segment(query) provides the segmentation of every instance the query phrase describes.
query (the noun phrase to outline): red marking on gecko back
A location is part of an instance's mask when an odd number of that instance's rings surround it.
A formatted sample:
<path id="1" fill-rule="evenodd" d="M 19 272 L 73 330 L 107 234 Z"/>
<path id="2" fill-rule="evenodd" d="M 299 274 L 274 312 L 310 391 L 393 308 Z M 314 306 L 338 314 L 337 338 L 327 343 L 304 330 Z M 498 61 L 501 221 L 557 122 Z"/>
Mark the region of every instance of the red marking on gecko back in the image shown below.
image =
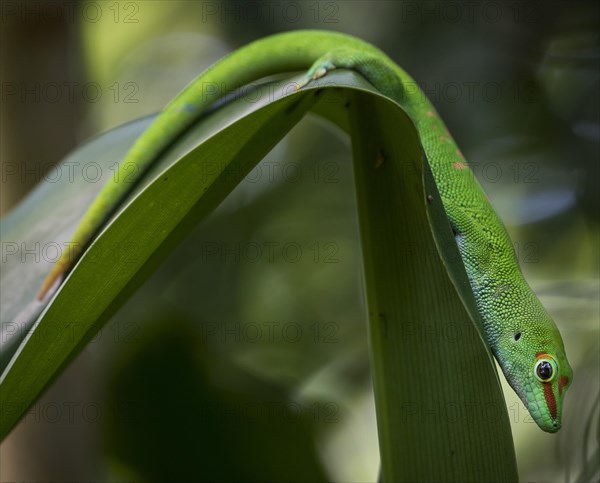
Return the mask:
<path id="1" fill-rule="evenodd" d="M 549 410 L 551 418 L 556 421 L 557 415 L 557 409 L 556 400 L 553 392 L 551 383 L 545 382 L 543 385 L 544 394 L 547 406 Z"/>
<path id="2" fill-rule="evenodd" d="M 558 385 L 559 396 L 562 396 L 562 393 L 564 386 L 568 385 L 569 381 L 569 379 L 565 376 L 564 375 L 559 378 Z"/>
<path id="3" fill-rule="evenodd" d="M 434 116 L 434 112 L 433 111 L 429 111 L 425 114 L 430 117 Z"/>
<path id="4" fill-rule="evenodd" d="M 466 167 L 467 166 L 463 163 L 461 162 L 457 162 L 452 164 L 455 169 L 465 169 Z"/>

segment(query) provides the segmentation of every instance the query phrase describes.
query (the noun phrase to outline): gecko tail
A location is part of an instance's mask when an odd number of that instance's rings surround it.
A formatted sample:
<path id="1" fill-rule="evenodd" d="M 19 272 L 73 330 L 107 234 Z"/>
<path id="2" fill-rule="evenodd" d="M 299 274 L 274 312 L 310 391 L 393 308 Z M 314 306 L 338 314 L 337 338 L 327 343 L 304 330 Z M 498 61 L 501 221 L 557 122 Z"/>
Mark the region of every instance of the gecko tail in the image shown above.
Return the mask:
<path id="1" fill-rule="evenodd" d="M 49 295 L 55 293 L 65 277 L 65 267 L 60 263 L 56 263 L 52 269 L 43 282 L 37 295 L 37 300 L 41 301 Z"/>

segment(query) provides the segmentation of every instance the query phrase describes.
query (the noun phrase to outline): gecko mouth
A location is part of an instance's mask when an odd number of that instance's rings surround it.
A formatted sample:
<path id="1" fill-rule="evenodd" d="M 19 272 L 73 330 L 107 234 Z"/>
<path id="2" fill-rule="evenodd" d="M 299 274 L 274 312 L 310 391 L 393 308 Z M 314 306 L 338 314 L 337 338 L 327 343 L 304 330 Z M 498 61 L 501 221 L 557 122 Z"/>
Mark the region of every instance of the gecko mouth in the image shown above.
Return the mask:
<path id="1" fill-rule="evenodd" d="M 556 399 L 554 395 L 551 383 L 545 382 L 543 384 L 544 396 L 548 410 L 553 421 L 556 426 L 557 424 L 557 408 Z"/>
<path id="2" fill-rule="evenodd" d="M 544 397 L 552 422 L 552 428 L 548 431 L 553 432 L 558 431 L 561 427 L 560 419 L 558 416 L 558 410 L 556 400 L 551 383 L 543 383 Z M 560 376 L 558 383 L 558 394 L 559 398 L 562 397 L 564 388 L 569 385 L 569 378 L 565 376 Z"/>
<path id="3" fill-rule="evenodd" d="M 534 416 L 534 418 L 542 430 L 552 433 L 557 432 L 561 427 L 560 417 L 557 404 L 556 397 L 553 391 L 551 383 L 542 383 L 543 391 L 543 402 L 538 398 L 536 405 L 538 418 Z M 545 403 L 549 417 L 542 417 L 543 412 L 539 406 Z"/>
<path id="4" fill-rule="evenodd" d="M 559 414 L 557 402 L 553 392 L 551 383 L 543 383 L 543 396 L 530 398 L 531 392 L 520 386 L 511 384 L 511 385 L 529 412 L 531 416 L 538 426 L 544 431 L 550 433 L 555 433 L 561 428 L 561 424 Z M 549 417 L 544 417 L 544 404 L 548 410 Z"/>

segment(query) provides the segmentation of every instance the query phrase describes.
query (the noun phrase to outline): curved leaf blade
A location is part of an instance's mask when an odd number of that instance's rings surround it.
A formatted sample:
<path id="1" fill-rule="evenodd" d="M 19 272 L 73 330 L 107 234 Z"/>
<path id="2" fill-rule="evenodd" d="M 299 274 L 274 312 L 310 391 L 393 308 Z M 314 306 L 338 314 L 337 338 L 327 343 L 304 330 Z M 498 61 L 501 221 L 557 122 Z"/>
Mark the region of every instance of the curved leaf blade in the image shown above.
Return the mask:
<path id="1" fill-rule="evenodd" d="M 157 177 L 124 208 L 92 243 L 26 337 L 0 379 L 0 403 L 3 408 L 0 433 L 3 439 L 25 410 L 127 297 L 198 221 L 212 211 L 232 190 L 245 175 L 300 119 L 315 100 L 309 90 L 300 95 L 281 97 L 274 101 L 267 96 L 260 103 L 228 105 L 219 113 L 225 127 L 208 137 L 190 133 L 199 144 Z M 46 327 L 54 327 L 65 336 L 50 343 L 44 337 L 34 337 L 35 332 L 43 332 Z M 184 142 L 176 145 L 166 156 L 186 150 Z"/>
<path id="2" fill-rule="evenodd" d="M 358 75 L 335 71 L 324 83 L 274 99 L 263 96 L 260 105 L 245 106 L 237 102 L 223 107 L 214 114 L 228 120 L 190 149 L 186 145 L 193 133 L 171 150 L 184 156 L 159 175 L 123 209 L 93 243 L 37 323 L 37 329 L 69 320 L 81 327 L 81 338 L 50 345 L 28 336 L 0 381 L 1 435 L 6 435 L 33 401 L 95 332 L 198 220 L 210 212 L 277 141 L 316 103 L 315 111 L 335 121 L 351 133 L 355 150 L 355 166 L 369 308 L 373 369 L 384 480 L 516 480 L 516 469 L 507 415 L 492 359 L 473 320 L 476 316 L 468 284 L 454 244 L 430 173 L 422 168 L 427 166 L 414 126 L 399 106 L 372 90 Z M 475 336 L 454 341 L 430 338 L 409 343 L 407 329 L 421 331 L 432 326 L 440 332 L 455 324 L 469 326 Z M 422 416 L 430 401 L 463 409 L 470 404 L 480 409 L 490 404 L 500 412 L 492 421 L 484 411 L 448 419 L 437 406 L 432 420 Z M 207 173 L 206 166 L 217 155 L 236 175 L 221 168 Z M 114 256 L 114 248 L 127 246 L 135 250 L 124 259 Z M 399 256 L 410 247 L 428 256 Z M 414 174 L 403 179 L 402 166 L 411 166 Z M 434 196 L 434 204 L 427 209 L 426 193 Z M 199 185 L 190 186 L 190 180 L 201 179 Z"/>
<path id="3" fill-rule="evenodd" d="M 351 100 L 355 107 L 351 114 L 351 134 L 353 142 L 359 214 L 371 335 L 371 357 L 384 481 L 517 481 L 516 462 L 503 396 L 491 356 L 476 325 L 478 316 L 462 264 L 435 184 L 413 126 L 405 114 L 390 102 L 379 97 L 357 93 Z M 404 463 L 397 462 L 401 454 Z"/>

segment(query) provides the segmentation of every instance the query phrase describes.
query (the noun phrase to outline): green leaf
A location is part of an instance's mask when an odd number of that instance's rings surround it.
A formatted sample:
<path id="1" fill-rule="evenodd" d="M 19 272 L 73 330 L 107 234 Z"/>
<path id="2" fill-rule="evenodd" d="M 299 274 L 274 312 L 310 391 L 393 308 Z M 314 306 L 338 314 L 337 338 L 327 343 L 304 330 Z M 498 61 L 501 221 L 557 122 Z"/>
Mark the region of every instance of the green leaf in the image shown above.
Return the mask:
<path id="1" fill-rule="evenodd" d="M 211 212 L 259 161 L 310 109 L 340 125 L 352 136 L 371 339 L 372 362 L 381 455 L 384 481 L 508 481 L 518 479 L 507 413 L 492 358 L 482 338 L 470 289 L 414 125 L 398 105 L 376 92 L 361 77 L 349 72 L 337 71 L 300 92 L 286 92 L 290 79 L 257 91 L 259 101 L 250 104 L 239 98 L 204 119 L 161 158 L 161 164 L 91 245 L 16 352 L 0 381 L 1 435 L 5 437 L 31 403 L 197 222 Z M 37 239 L 28 230 L 32 210 L 47 196 L 64 196 L 49 187 L 3 225 L 3 240 Z M 37 288 L 38 267 L 26 279 L 26 295 L 8 297 L 11 314 L 35 313 L 26 304 Z M 50 328 L 70 335 L 53 341 L 33 336 Z M 109 144 L 111 135 L 97 140 L 99 146 Z M 18 269 L 11 269 L 13 283 Z"/>
<path id="2" fill-rule="evenodd" d="M 491 356 L 483 342 L 480 329 L 471 322 L 478 319 L 474 303 L 441 201 L 413 127 L 404 113 L 386 100 L 376 96 L 355 95 L 354 102 L 357 107 L 352 113 L 352 129 L 359 212 L 369 313 L 375 392 L 384 481 L 509 481 L 517 479 L 515 457 L 504 401 Z M 400 454 L 405 464 L 397 463 Z"/>

